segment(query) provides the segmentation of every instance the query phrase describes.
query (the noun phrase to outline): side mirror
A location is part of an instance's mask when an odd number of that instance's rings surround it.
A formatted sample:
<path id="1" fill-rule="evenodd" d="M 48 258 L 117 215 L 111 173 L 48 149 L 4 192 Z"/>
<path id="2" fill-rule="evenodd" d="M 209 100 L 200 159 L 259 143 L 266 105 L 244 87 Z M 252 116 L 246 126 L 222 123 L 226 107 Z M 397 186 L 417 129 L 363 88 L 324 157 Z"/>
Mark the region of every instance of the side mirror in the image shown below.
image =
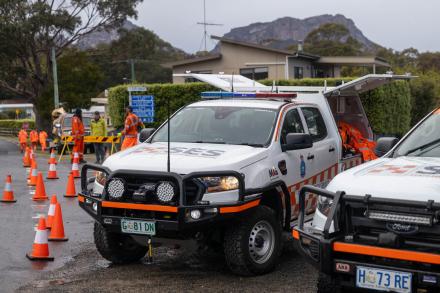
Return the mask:
<path id="1" fill-rule="evenodd" d="M 155 128 L 146 128 L 142 129 L 139 135 L 139 141 L 142 143 L 146 141 L 156 130 Z"/>
<path id="2" fill-rule="evenodd" d="M 282 152 L 286 151 L 304 149 L 310 148 L 313 146 L 313 142 L 311 137 L 309 134 L 297 133 L 288 133 L 286 137 L 286 144 L 282 144 Z"/>
<path id="3" fill-rule="evenodd" d="M 379 157 L 381 157 L 391 150 L 397 143 L 399 140 L 398 138 L 394 137 L 382 137 L 378 139 L 377 142 L 375 150 L 375 154 Z"/>

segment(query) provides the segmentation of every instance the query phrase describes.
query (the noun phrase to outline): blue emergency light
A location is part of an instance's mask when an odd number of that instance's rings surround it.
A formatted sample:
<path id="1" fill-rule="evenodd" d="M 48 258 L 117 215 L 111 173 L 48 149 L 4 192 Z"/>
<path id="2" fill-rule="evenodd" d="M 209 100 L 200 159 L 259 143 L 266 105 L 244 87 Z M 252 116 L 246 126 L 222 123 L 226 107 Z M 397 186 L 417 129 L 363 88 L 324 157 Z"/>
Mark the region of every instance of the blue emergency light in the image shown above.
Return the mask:
<path id="1" fill-rule="evenodd" d="M 286 93 L 264 92 L 233 92 L 213 91 L 210 91 L 206 92 L 202 92 L 201 94 L 201 98 L 204 99 L 218 99 L 249 98 L 263 98 L 274 99 L 278 98 L 281 99 L 294 98 L 297 96 L 296 93 Z"/>

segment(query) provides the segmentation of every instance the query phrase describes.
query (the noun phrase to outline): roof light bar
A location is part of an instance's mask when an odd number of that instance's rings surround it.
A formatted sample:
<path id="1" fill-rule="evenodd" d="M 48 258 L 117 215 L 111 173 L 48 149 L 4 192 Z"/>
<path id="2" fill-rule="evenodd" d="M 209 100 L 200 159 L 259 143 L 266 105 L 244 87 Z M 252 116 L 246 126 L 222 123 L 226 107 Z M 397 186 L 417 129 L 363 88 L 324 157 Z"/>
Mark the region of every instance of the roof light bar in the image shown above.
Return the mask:
<path id="1" fill-rule="evenodd" d="M 376 220 L 391 222 L 397 222 L 415 224 L 425 225 L 429 226 L 432 225 L 432 217 L 428 216 L 412 215 L 407 215 L 391 213 L 386 212 L 374 211 L 370 211 L 368 214 L 368 218 Z"/>
<path id="2" fill-rule="evenodd" d="M 263 92 L 226 92 L 219 91 L 215 92 L 202 92 L 201 94 L 201 98 L 204 99 L 220 99 L 225 98 L 223 99 L 240 98 L 254 98 L 283 99 L 287 99 L 296 98 L 298 94 L 294 93 L 285 93 Z"/>

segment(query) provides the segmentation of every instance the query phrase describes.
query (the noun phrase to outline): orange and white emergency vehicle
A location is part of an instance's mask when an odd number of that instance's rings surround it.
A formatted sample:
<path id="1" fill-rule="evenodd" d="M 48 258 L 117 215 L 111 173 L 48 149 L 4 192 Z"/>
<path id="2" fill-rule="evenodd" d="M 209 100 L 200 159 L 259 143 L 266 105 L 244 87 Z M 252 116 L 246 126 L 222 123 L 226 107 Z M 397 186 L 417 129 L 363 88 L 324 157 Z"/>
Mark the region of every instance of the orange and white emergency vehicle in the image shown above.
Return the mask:
<path id="1" fill-rule="evenodd" d="M 407 76 L 383 75 L 369 75 L 333 88 L 317 87 L 268 87 L 240 76 L 195 74 L 184 75 L 210 83 L 223 91 L 202 93 L 203 100 L 183 107 L 157 130 L 145 129 L 140 134 L 141 144 L 110 156 L 101 166 L 86 164 L 82 170 L 82 189 L 79 199 L 80 206 L 95 219 L 94 237 L 97 248 L 103 257 L 115 263 L 127 263 L 143 258 L 149 250 L 147 244 L 156 238 L 197 239 L 222 246 L 228 266 L 235 273 L 243 275 L 262 274 L 273 270 L 281 251 L 281 233 L 290 231 L 299 213 L 298 192 L 305 183 L 324 187 L 340 171 L 353 167 L 373 158 L 373 134 L 359 96 L 360 93 L 397 79 L 407 79 Z M 307 213 L 313 213 L 318 202 L 315 195 L 307 198 Z M 344 143 L 340 137 L 344 132 Z"/>

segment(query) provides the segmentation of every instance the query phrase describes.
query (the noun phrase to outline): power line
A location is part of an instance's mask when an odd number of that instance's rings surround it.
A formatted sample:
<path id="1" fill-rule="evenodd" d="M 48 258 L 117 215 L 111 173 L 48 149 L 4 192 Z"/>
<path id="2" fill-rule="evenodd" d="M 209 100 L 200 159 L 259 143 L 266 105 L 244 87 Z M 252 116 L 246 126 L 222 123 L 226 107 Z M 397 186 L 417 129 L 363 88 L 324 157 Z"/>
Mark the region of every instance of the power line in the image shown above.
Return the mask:
<path id="1" fill-rule="evenodd" d="M 203 0 L 203 22 L 197 22 L 198 25 L 203 25 L 204 31 L 203 35 L 204 47 L 205 51 L 207 51 L 207 44 L 208 34 L 207 27 L 210 26 L 223 26 L 223 24 L 213 23 L 211 23 L 207 22 L 206 17 L 206 0 Z"/>

